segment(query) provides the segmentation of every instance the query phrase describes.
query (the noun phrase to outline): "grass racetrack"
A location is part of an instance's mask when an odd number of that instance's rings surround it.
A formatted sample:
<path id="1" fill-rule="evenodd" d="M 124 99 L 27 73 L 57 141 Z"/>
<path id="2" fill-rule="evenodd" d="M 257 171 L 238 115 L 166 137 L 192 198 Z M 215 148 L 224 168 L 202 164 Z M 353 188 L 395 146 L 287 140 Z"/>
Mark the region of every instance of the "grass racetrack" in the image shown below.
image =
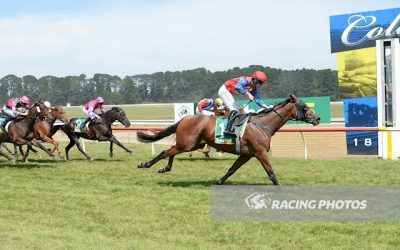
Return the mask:
<path id="1" fill-rule="evenodd" d="M 36 249 L 79 248 L 106 249 L 152 249 L 156 248 L 167 249 L 192 248 L 217 249 L 270 249 L 310 248 L 319 249 L 334 248 L 357 249 L 394 249 L 400 247 L 400 223 L 332 222 L 244 222 L 236 223 L 211 221 L 210 186 L 223 176 L 236 157 L 225 153 L 221 158 L 214 154 L 209 161 L 197 152 L 191 159 L 186 153 L 176 158 L 172 172 L 158 175 L 157 168 L 164 167 L 167 162 L 163 160 L 150 169 L 136 169 L 137 162 L 149 160 L 151 156 L 150 145 L 136 144 L 127 145 L 135 152 L 130 156 L 116 147 L 114 159 L 108 158 L 108 143 L 86 143 L 87 151 L 95 160 L 91 162 L 86 162 L 74 147 L 71 151 L 72 161 L 68 162 L 50 160 L 46 158 L 40 160 L 31 155 L 31 165 L 21 164 L 13 165 L 1 160 L 0 165 L 0 243 L 1 249 Z M 339 184 L 344 185 L 398 185 L 400 181 L 400 169 L 397 161 L 349 159 L 337 160 L 294 160 L 273 158 L 272 163 L 281 185 Z M 271 185 L 259 163 L 253 158 L 225 183 L 229 185 L 248 184 Z M 156 153 L 168 146 L 156 146 Z"/>

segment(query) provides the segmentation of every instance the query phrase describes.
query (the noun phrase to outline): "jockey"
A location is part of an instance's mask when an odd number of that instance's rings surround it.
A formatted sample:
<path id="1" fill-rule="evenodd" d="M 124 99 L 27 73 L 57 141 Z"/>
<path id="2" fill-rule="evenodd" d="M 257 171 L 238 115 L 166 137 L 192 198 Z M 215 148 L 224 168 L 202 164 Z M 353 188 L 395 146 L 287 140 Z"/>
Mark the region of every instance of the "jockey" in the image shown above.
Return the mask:
<path id="1" fill-rule="evenodd" d="M 100 119 L 100 116 L 94 111 L 99 108 L 102 113 L 105 113 L 105 109 L 103 107 L 104 99 L 101 97 L 97 97 L 97 98 L 90 101 L 85 104 L 84 103 L 83 111 L 88 117 L 86 121 L 82 124 L 82 128 L 84 128 L 87 122 L 88 122 L 96 118 Z"/>
<path id="2" fill-rule="evenodd" d="M 260 71 L 256 71 L 250 76 L 243 76 L 226 81 L 219 89 L 218 94 L 221 98 L 226 106 L 231 112 L 229 116 L 228 121 L 227 127 L 225 133 L 233 133 L 232 128 L 233 121 L 238 113 L 239 109 L 235 101 L 234 95 L 247 95 L 250 101 L 254 101 L 261 107 L 268 108 L 267 104 L 264 104 L 258 93 L 257 88 L 262 84 L 268 83 L 268 77 L 264 72 Z"/>
<path id="3" fill-rule="evenodd" d="M 3 108 L 4 111 L 9 117 L 14 118 L 21 114 L 23 114 L 20 109 L 22 108 L 27 109 L 31 108 L 30 107 L 30 99 L 26 96 L 22 96 L 20 97 L 14 98 L 10 98 L 7 103 Z"/>
<path id="4" fill-rule="evenodd" d="M 223 102 L 221 98 L 216 98 L 215 101 L 213 99 L 209 99 L 205 98 L 206 99 L 203 99 L 198 103 L 196 111 L 196 114 L 201 115 L 199 114 L 204 115 L 213 116 L 217 113 L 218 114 L 223 107 Z"/>

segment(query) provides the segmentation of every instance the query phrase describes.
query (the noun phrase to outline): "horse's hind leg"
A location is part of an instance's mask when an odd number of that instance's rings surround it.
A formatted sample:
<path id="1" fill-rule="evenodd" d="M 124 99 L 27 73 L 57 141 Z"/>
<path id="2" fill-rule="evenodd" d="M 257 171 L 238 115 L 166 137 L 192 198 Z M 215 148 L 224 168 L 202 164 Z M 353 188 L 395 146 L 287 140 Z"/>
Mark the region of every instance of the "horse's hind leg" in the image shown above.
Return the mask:
<path id="1" fill-rule="evenodd" d="M 273 183 L 275 185 L 279 185 L 279 183 L 276 177 L 272 168 L 272 165 L 270 164 L 268 154 L 266 150 L 259 154 L 256 154 L 257 159 L 259 160 L 262 165 L 264 169 L 267 173 L 269 177 L 269 178 Z"/>
<path id="2" fill-rule="evenodd" d="M 70 142 L 65 149 L 66 156 L 67 160 L 69 160 L 69 156 L 68 155 L 70 148 L 71 148 L 76 144 L 79 151 L 85 156 L 87 160 L 92 160 L 92 158 L 86 154 L 84 150 L 83 149 L 80 144 L 79 139 L 77 136 L 73 135 L 69 135 L 67 134 L 70 140 Z"/>
<path id="3" fill-rule="evenodd" d="M 113 143 L 114 145 L 113 141 L 110 141 L 110 146 L 109 151 L 110 149 L 109 155 L 112 159 L 113 156 Z"/>
<path id="4" fill-rule="evenodd" d="M 159 161 L 159 160 L 167 158 L 167 157 L 172 157 L 172 161 L 171 158 L 170 158 L 169 163 L 171 163 L 171 167 L 170 165 L 169 170 L 172 168 L 173 156 L 174 156 L 182 152 L 183 151 L 178 150 L 176 146 L 172 146 L 170 149 L 162 151 L 160 154 L 151 160 L 147 162 L 138 164 L 138 168 L 149 168 Z"/>
<path id="5" fill-rule="evenodd" d="M 222 185 L 226 180 L 227 179 L 233 174 L 243 165 L 248 161 L 249 161 L 250 157 L 246 156 L 240 156 L 233 164 L 229 170 L 227 172 L 217 183 L 218 185 Z"/>
<path id="6" fill-rule="evenodd" d="M 163 173 L 171 171 L 174 158 L 174 156 L 170 156 L 168 161 L 168 165 L 165 167 L 158 170 L 158 173 Z"/>

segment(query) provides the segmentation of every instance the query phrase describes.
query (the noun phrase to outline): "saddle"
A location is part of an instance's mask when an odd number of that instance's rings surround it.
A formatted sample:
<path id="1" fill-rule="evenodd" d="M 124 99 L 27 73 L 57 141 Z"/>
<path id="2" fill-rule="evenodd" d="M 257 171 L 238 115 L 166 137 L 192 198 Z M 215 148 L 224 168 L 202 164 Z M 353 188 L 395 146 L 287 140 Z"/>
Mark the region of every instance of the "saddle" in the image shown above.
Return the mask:
<path id="1" fill-rule="evenodd" d="M 82 133 L 86 130 L 88 130 L 88 128 L 90 121 L 87 121 L 87 118 L 76 118 L 74 122 L 75 123 L 75 127 L 74 132 L 81 133 Z"/>
<path id="2" fill-rule="evenodd" d="M 1 116 L 0 114 L 0 133 L 3 133 L 8 132 L 8 127 L 10 123 L 14 120 L 16 119 L 12 119 L 14 118 L 6 114 L 2 114 Z"/>
<path id="3" fill-rule="evenodd" d="M 216 121 L 215 142 L 215 143 L 220 144 L 235 144 L 235 150 L 236 154 L 240 155 L 241 142 L 241 138 L 246 128 L 246 124 L 247 124 L 250 118 L 251 114 L 238 114 L 234 119 L 232 127 L 234 131 L 234 134 L 228 134 L 224 133 L 227 125 L 227 118 L 225 117 L 218 117 Z"/>
<path id="4" fill-rule="evenodd" d="M 252 114 L 238 114 L 234 119 L 232 126 L 234 131 L 235 139 L 235 148 L 236 154 L 240 155 L 241 141 L 241 136 L 243 135 L 244 131 L 244 129 L 242 134 L 240 128 L 248 122 L 251 115 Z M 244 127 L 246 127 L 245 125 Z"/>

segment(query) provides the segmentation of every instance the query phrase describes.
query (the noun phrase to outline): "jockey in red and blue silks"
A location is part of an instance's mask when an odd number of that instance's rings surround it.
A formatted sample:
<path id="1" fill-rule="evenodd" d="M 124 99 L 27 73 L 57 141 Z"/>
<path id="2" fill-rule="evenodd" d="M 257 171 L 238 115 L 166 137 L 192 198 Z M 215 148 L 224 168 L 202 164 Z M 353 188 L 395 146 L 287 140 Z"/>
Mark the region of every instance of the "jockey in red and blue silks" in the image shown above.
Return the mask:
<path id="1" fill-rule="evenodd" d="M 206 99 L 202 99 L 198 104 L 196 110 L 196 114 L 198 114 L 212 116 L 219 112 L 218 110 L 223 106 L 223 102 L 221 98 L 216 98 L 215 101 L 212 99 L 204 98 Z"/>
<path id="2" fill-rule="evenodd" d="M 26 96 L 22 96 L 20 97 L 14 98 L 10 98 L 7 103 L 3 108 L 4 113 L 5 113 L 11 117 L 14 118 L 20 114 L 22 113 L 17 109 L 21 108 L 28 109 L 30 108 L 30 99 Z"/>
<path id="3" fill-rule="evenodd" d="M 268 108 L 267 104 L 264 104 L 258 93 L 257 89 L 260 85 L 268 82 L 268 77 L 264 72 L 260 71 L 256 71 L 250 76 L 244 76 L 232 79 L 225 82 L 219 89 L 218 94 L 223 101 L 226 107 L 231 111 L 230 115 L 228 119 L 228 124 L 226 130 L 227 133 L 232 133 L 232 123 L 237 114 L 238 114 L 239 108 L 235 101 L 234 95 L 247 95 L 250 101 L 254 101 L 261 107 Z"/>
<path id="4" fill-rule="evenodd" d="M 103 106 L 104 100 L 102 97 L 98 97 L 98 98 L 92 100 L 84 104 L 83 111 L 92 121 L 95 118 L 101 118 L 95 112 L 96 109 L 100 109 L 100 110 L 103 114 L 105 111 L 104 107 Z"/>

